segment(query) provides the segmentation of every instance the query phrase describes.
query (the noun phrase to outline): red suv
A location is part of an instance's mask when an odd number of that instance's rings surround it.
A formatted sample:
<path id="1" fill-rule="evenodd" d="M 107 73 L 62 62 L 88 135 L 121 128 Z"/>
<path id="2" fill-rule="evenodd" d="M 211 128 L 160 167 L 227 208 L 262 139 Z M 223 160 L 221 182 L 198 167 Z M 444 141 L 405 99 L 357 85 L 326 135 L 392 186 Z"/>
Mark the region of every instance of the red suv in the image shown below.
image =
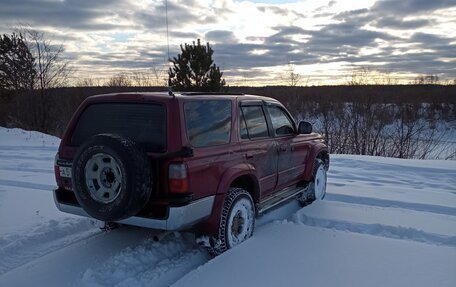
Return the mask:
<path id="1" fill-rule="evenodd" d="M 218 254 L 248 239 L 253 233 L 256 216 L 285 201 L 296 197 L 303 206 L 326 195 L 326 172 L 329 166 L 329 155 L 328 148 L 322 136 L 312 132 L 312 126 L 307 122 L 296 123 L 292 116 L 279 101 L 266 97 L 238 94 L 184 93 L 122 93 L 93 96 L 84 101 L 73 116 L 62 139 L 55 161 L 55 174 L 58 187 L 54 192 L 55 203 L 60 211 L 94 218 L 107 222 L 114 222 L 164 230 L 194 229 L 205 240 L 201 240 L 212 254 Z"/>

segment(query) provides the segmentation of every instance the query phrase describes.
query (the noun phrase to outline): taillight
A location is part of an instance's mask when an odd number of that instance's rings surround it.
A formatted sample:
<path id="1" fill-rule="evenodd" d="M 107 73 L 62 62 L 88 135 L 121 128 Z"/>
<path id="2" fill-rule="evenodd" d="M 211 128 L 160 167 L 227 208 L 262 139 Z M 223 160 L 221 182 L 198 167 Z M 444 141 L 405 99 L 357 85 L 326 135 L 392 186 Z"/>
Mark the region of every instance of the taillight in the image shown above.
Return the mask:
<path id="1" fill-rule="evenodd" d="M 60 170 L 58 165 L 57 162 L 59 158 L 59 154 L 57 152 L 55 156 L 54 167 L 55 177 L 57 185 L 59 186 L 61 185 L 61 181 Z"/>
<path id="2" fill-rule="evenodd" d="M 172 192 L 179 193 L 183 193 L 188 192 L 189 188 L 187 172 L 187 168 L 185 164 L 183 163 L 173 163 L 169 165 L 169 191 Z"/>
<path id="3" fill-rule="evenodd" d="M 59 187 L 63 187 L 70 190 L 72 187 L 71 183 L 72 169 L 72 165 L 71 161 L 59 158 L 59 154 L 57 153 L 55 157 L 54 169 L 56 182 Z"/>

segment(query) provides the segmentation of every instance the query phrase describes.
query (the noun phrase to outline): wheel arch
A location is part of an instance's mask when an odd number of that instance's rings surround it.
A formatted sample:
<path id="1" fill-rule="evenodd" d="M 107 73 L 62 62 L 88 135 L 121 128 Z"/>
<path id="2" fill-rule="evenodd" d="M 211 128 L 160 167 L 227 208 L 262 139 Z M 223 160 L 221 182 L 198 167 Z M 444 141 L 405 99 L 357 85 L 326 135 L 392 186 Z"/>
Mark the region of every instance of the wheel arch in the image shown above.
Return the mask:
<path id="1" fill-rule="evenodd" d="M 254 175 L 249 173 L 249 174 L 240 175 L 232 181 L 229 187 L 234 187 L 241 188 L 245 190 L 251 195 L 254 202 L 254 203 L 258 203 L 260 198 L 259 193 L 259 185 L 258 181 Z"/>
<path id="2" fill-rule="evenodd" d="M 215 234 L 217 233 L 220 220 L 220 216 L 226 195 L 231 187 L 236 187 L 243 188 L 252 196 L 255 206 L 259 199 L 259 184 L 255 175 L 248 164 L 239 164 L 231 168 L 224 173 L 223 178 L 218 187 L 216 197 L 211 216 L 206 220 L 198 225 L 200 232 L 207 234 Z"/>
<path id="3" fill-rule="evenodd" d="M 217 194 L 226 194 L 231 187 L 235 187 L 242 188 L 249 192 L 255 202 L 258 202 L 259 198 L 259 184 L 258 180 L 255 175 L 251 170 L 249 165 L 245 164 L 241 164 L 232 168 L 225 172 L 223 179 L 220 183 L 218 187 Z"/>
<path id="4" fill-rule="evenodd" d="M 309 181 L 313 180 L 313 175 L 314 165 L 317 159 L 318 159 L 322 160 L 325 166 L 326 170 L 328 170 L 330 161 L 329 150 L 327 146 L 325 145 L 320 145 L 318 146 L 312 150 L 308 157 L 307 161 L 306 170 L 305 168 L 304 179 L 305 181 Z"/>

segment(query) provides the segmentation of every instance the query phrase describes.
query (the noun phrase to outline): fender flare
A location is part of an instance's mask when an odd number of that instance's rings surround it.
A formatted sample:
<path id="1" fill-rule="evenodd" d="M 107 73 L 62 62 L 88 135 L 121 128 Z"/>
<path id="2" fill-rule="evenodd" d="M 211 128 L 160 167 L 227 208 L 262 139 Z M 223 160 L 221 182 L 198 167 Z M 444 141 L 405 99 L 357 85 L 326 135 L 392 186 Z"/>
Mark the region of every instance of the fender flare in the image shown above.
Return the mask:
<path id="1" fill-rule="evenodd" d="M 227 193 L 233 181 L 242 176 L 246 175 L 252 178 L 254 185 L 254 190 L 252 195 L 255 199 L 255 192 L 258 192 L 259 185 L 258 180 L 255 174 L 253 166 L 249 164 L 245 163 L 241 163 L 230 168 L 223 174 L 222 179 L 218 186 L 217 190 L 217 194 L 223 194 Z"/>
<path id="2" fill-rule="evenodd" d="M 325 159 L 325 162 L 326 166 L 329 166 L 329 150 L 327 146 L 323 143 L 316 144 L 309 154 L 307 158 L 307 163 L 305 170 L 303 179 L 306 181 L 311 181 L 313 176 L 314 164 L 318 155 L 322 154 L 322 153 L 327 155 L 327 159 Z"/>

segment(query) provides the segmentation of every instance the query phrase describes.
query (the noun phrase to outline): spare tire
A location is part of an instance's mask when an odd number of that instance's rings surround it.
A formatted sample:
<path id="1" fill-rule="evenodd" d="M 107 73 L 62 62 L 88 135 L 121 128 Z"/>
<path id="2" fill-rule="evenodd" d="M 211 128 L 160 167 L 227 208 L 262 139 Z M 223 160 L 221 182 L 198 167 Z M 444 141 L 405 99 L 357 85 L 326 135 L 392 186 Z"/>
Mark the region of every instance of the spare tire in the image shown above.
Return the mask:
<path id="1" fill-rule="evenodd" d="M 149 200 L 152 190 L 152 179 L 151 164 L 144 151 L 134 142 L 126 137 L 110 134 L 99 134 L 90 138 L 79 147 L 73 162 L 72 175 L 73 187 L 78 203 L 90 216 L 103 221 L 118 221 L 135 215 L 142 209 Z"/>

